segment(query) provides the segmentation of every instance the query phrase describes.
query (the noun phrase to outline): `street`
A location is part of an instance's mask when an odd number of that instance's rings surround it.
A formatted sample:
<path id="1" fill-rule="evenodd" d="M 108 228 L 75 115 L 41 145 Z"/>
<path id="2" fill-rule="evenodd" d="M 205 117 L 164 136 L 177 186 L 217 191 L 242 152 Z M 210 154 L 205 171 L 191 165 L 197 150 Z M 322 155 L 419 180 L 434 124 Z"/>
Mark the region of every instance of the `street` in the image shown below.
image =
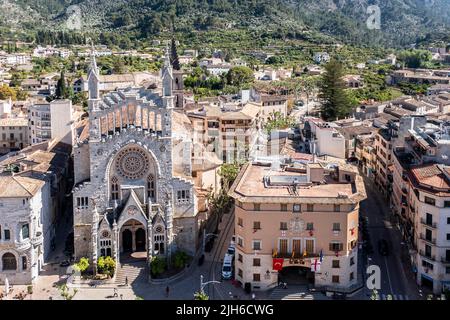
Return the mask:
<path id="1" fill-rule="evenodd" d="M 369 179 L 365 178 L 365 182 L 367 194 L 367 199 L 361 203 L 360 213 L 362 217 L 368 219 L 368 228 L 373 249 L 373 254 L 369 255 L 368 260 L 368 265 L 376 265 L 380 267 L 381 273 L 381 288 L 378 292 L 380 299 L 386 300 L 388 295 L 392 296 L 393 300 L 412 300 L 421 298 L 408 261 L 404 251 L 406 249 L 405 245 L 402 241 L 400 232 L 396 225 L 391 223 L 390 218 L 390 210 L 386 201 L 376 189 L 373 183 Z M 378 248 L 378 240 L 385 239 L 388 243 L 389 253 L 386 257 L 380 254 Z M 365 295 L 370 297 L 371 291 L 365 288 Z"/>

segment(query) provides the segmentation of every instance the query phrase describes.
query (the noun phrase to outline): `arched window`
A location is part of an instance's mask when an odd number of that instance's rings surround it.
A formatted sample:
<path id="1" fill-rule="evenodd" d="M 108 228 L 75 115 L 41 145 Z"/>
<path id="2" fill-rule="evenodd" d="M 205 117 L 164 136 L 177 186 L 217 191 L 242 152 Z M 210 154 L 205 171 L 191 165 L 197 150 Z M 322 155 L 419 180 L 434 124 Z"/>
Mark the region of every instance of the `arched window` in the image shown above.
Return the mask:
<path id="1" fill-rule="evenodd" d="M 119 188 L 118 181 L 117 177 L 113 177 L 111 180 L 111 199 L 114 200 L 118 200 L 119 198 Z"/>
<path id="2" fill-rule="evenodd" d="M 17 270 L 17 264 L 16 257 L 11 253 L 5 253 L 2 258 L 3 271 L 8 270 Z"/>
<path id="3" fill-rule="evenodd" d="M 147 179 L 147 197 L 152 198 L 150 199 L 155 200 L 155 180 L 153 175 L 149 175 Z"/>
<path id="4" fill-rule="evenodd" d="M 154 250 L 155 254 L 159 255 L 160 254 L 164 254 L 165 249 L 164 247 L 165 241 L 164 228 L 161 226 L 163 225 L 157 225 L 154 230 Z"/>

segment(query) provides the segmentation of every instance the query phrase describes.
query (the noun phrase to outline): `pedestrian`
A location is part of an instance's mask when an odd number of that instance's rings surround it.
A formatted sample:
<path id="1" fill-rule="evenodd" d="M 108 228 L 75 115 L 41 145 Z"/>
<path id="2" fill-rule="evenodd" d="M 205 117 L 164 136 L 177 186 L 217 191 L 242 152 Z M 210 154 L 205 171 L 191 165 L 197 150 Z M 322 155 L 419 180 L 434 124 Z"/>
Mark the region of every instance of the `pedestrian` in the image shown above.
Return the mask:
<path id="1" fill-rule="evenodd" d="M 169 297 L 169 292 L 170 290 L 168 285 L 166 288 L 166 297 Z"/>
<path id="2" fill-rule="evenodd" d="M 128 279 L 126 275 L 125 281 L 125 285 L 128 286 Z"/>
<path id="3" fill-rule="evenodd" d="M 255 300 L 256 298 L 255 293 L 252 293 L 252 300 Z"/>
<path id="4" fill-rule="evenodd" d="M 113 297 L 118 297 L 117 289 L 115 288 L 114 287 L 114 292 Z"/>
<path id="5" fill-rule="evenodd" d="M 283 284 L 283 288 L 286 289 L 287 289 L 287 284 L 285 281 Z"/>

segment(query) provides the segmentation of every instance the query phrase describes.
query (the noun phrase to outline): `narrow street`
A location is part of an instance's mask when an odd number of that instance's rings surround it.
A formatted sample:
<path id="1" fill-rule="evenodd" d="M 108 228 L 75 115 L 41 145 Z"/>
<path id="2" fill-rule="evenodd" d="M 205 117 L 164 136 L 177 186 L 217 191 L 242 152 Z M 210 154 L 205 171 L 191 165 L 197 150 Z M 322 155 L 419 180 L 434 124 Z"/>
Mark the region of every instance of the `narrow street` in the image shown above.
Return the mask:
<path id="1" fill-rule="evenodd" d="M 361 203 L 361 216 L 368 220 L 368 228 L 373 249 L 373 253 L 368 258 L 368 265 L 376 265 L 380 267 L 381 273 L 381 290 L 378 291 L 381 300 L 386 300 L 387 295 L 391 295 L 394 300 L 409 300 L 420 299 L 417 286 L 408 261 L 406 251 L 406 246 L 402 241 L 400 232 L 397 226 L 391 222 L 390 215 L 390 210 L 386 201 L 376 189 L 374 184 L 369 179 L 365 178 L 365 182 L 367 194 L 367 199 Z M 380 254 L 378 248 L 378 243 L 382 238 L 388 242 L 389 253 L 386 257 Z M 365 295 L 370 297 L 371 293 L 366 287 Z"/>

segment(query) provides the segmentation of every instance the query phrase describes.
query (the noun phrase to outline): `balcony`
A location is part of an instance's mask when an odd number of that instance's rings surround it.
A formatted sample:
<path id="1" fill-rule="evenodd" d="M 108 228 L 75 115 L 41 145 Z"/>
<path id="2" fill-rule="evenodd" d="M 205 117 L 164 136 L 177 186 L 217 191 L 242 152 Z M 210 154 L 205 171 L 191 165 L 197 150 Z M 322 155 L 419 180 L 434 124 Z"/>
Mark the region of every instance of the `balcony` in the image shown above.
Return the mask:
<path id="1" fill-rule="evenodd" d="M 302 259 L 318 257 L 321 255 L 317 253 L 306 253 L 306 255 L 303 254 L 305 253 L 295 252 L 277 252 L 274 249 L 272 255 L 272 256 L 276 258 L 293 259 Z M 276 252 L 276 256 L 275 255 Z"/>
<path id="2" fill-rule="evenodd" d="M 436 261 L 435 255 L 427 254 L 422 250 L 419 250 L 419 255 L 423 258 L 433 261 Z"/>
<path id="3" fill-rule="evenodd" d="M 425 220 L 427 219 L 421 218 L 420 220 L 421 224 L 425 225 L 434 229 L 438 228 L 437 227 L 437 223 L 429 222 Z"/>
<path id="4" fill-rule="evenodd" d="M 424 241 L 430 243 L 428 244 L 436 245 L 436 239 L 434 238 L 427 238 L 424 234 L 420 234 L 420 237 L 419 238 Z"/>

